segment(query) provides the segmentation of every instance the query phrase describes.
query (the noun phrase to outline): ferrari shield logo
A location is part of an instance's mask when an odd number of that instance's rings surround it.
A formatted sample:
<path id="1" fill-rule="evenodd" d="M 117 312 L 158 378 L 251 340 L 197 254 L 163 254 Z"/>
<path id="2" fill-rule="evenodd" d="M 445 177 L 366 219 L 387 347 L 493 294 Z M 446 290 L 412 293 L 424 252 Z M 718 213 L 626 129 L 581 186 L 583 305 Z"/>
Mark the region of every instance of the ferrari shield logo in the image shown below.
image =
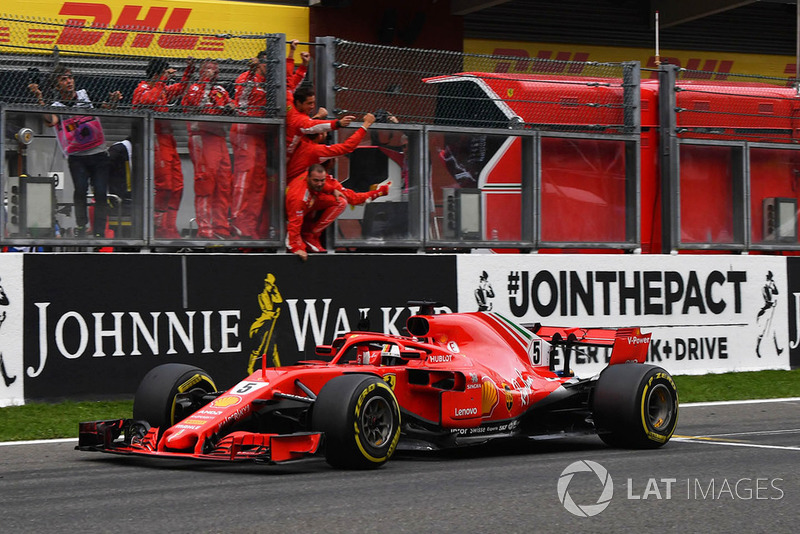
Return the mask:
<path id="1" fill-rule="evenodd" d="M 390 389 L 394 391 L 396 384 L 396 375 L 394 374 L 388 374 L 383 376 L 383 380 L 389 385 Z"/>
<path id="2" fill-rule="evenodd" d="M 512 410 L 513 404 L 513 398 L 511 393 L 511 389 L 509 385 L 504 383 L 503 386 L 504 392 L 505 390 L 506 404 L 507 409 L 509 412 Z"/>

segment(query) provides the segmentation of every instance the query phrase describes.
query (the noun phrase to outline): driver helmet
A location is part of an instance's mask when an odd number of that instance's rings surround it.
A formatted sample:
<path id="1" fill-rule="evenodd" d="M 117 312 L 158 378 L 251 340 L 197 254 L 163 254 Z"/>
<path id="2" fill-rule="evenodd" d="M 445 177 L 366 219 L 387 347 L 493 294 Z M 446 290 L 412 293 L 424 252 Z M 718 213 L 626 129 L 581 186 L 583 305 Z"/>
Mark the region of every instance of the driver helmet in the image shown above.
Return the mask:
<path id="1" fill-rule="evenodd" d="M 386 359 L 400 358 L 400 349 L 398 345 L 394 344 L 384 344 L 380 355 L 382 362 L 386 362 Z"/>

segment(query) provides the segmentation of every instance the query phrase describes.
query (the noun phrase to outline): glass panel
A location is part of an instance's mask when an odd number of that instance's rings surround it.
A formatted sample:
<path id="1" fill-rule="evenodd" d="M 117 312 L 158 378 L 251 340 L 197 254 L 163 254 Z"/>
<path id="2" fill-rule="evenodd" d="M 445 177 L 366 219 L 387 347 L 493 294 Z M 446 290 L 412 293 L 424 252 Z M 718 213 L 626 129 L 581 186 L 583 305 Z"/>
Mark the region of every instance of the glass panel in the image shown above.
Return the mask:
<path id="1" fill-rule="evenodd" d="M 45 121 L 51 114 L 12 112 L 6 114 L 8 150 L 3 161 L 8 205 L 5 233 L 8 238 L 114 239 L 143 239 L 145 186 L 143 121 L 139 118 L 82 115 L 63 110 L 58 115 L 61 126 L 49 127 Z"/>
<path id="2" fill-rule="evenodd" d="M 279 239 L 282 195 L 279 190 L 278 153 L 279 131 L 275 125 L 213 121 L 189 121 L 157 119 L 155 123 L 154 160 L 153 226 L 156 239 L 227 240 L 260 240 Z"/>
<path id="3" fill-rule="evenodd" d="M 686 243 L 729 244 L 735 242 L 734 227 L 734 214 L 735 210 L 734 193 L 735 187 L 733 161 L 735 148 L 726 146 L 714 146 L 681 144 L 680 152 L 680 242 Z"/>
<path id="4" fill-rule="evenodd" d="M 752 243 L 765 244 L 798 244 L 797 227 L 798 171 L 800 163 L 800 152 L 793 150 L 754 148 L 750 150 L 751 232 Z"/>
<path id="5" fill-rule="evenodd" d="M 627 209 L 625 143 L 621 141 L 542 137 L 541 145 L 541 240 L 545 242 L 586 243 L 625 242 Z"/>
<path id="6" fill-rule="evenodd" d="M 522 237 L 521 199 L 522 143 L 518 137 L 472 133 L 452 133 L 430 132 L 428 139 L 432 201 L 432 210 L 429 215 L 430 239 L 434 241 L 519 241 Z"/>
<path id="7" fill-rule="evenodd" d="M 348 206 L 337 220 L 337 240 L 364 239 L 368 242 L 390 240 L 402 240 L 411 238 L 415 233 L 415 225 L 410 223 L 417 216 L 418 180 L 410 164 L 409 139 L 414 138 L 415 132 L 399 130 L 380 129 L 377 125 L 373 125 L 351 153 L 337 159 L 336 176 L 348 193 Z M 387 184 L 387 195 L 373 199 L 369 199 L 369 193 Z M 340 144 L 348 139 L 359 130 L 347 129 L 339 133 Z"/>

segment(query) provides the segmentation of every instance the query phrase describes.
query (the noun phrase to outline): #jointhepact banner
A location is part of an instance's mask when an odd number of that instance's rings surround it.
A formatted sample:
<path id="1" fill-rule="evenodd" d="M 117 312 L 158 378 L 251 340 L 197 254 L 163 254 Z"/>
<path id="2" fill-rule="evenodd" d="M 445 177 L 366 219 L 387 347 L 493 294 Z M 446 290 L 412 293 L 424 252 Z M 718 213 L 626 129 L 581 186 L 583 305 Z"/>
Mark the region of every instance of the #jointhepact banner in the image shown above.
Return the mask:
<path id="1" fill-rule="evenodd" d="M 677 374 L 685 374 L 789 368 L 788 290 L 786 262 L 784 258 L 747 256 L 531 255 L 468 255 L 458 257 L 458 311 L 484 310 L 498 312 L 519 323 L 572 327 L 641 327 L 643 332 L 653 334 L 647 360 Z M 609 356 L 605 349 L 589 349 L 572 357 L 571 366 L 578 376 L 589 376 L 604 369 Z"/>

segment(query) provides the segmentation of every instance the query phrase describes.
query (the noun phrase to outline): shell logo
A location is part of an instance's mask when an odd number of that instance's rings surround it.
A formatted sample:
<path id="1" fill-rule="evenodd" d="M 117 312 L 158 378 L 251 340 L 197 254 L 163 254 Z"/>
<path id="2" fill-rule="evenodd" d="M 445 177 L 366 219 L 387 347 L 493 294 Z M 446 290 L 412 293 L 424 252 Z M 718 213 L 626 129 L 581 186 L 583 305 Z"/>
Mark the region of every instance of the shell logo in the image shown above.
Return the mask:
<path id="1" fill-rule="evenodd" d="M 482 415 L 485 416 L 491 414 L 494 408 L 498 403 L 498 396 L 497 389 L 493 383 L 489 381 L 484 381 L 481 388 L 482 390 Z"/>
<path id="2" fill-rule="evenodd" d="M 221 408 L 225 408 L 239 404 L 242 400 L 240 396 L 232 395 L 226 396 L 220 397 L 211 402 L 211 406 Z"/>

